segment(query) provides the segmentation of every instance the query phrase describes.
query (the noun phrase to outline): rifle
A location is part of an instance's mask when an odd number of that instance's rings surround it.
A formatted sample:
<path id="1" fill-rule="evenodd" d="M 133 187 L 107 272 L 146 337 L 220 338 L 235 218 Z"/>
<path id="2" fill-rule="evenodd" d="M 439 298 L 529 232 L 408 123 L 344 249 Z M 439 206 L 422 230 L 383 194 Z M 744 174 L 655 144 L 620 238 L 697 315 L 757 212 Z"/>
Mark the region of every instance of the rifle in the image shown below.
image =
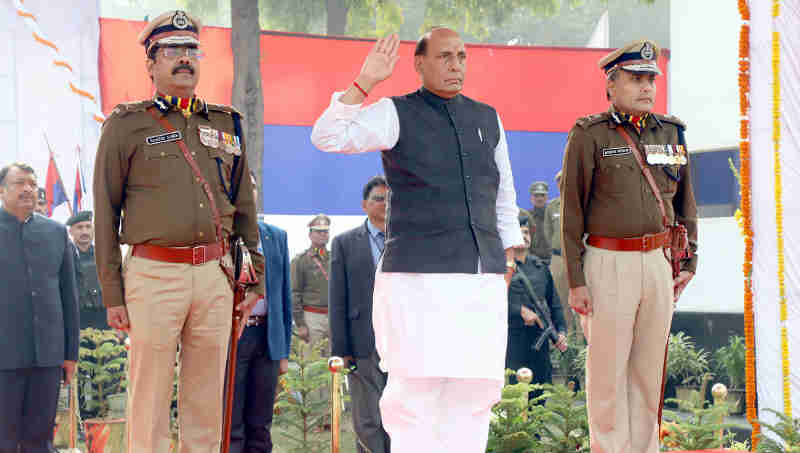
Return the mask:
<path id="1" fill-rule="evenodd" d="M 550 339 L 554 344 L 558 342 L 558 332 L 555 328 L 553 323 L 550 309 L 546 302 L 539 297 L 534 290 L 532 284 L 526 275 L 519 269 L 512 278 L 512 280 L 521 280 L 526 288 L 529 295 L 534 302 L 534 311 L 537 316 L 541 320 L 543 325 L 542 332 L 537 339 L 533 346 L 536 351 L 540 350 L 545 341 Z"/>

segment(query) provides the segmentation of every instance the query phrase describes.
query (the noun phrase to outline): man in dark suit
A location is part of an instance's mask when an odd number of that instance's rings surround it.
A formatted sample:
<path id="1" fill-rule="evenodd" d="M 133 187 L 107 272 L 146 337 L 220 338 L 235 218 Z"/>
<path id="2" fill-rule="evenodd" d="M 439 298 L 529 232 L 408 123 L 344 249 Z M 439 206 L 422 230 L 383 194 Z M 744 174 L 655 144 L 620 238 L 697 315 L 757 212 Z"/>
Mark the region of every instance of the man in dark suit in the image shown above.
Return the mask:
<path id="1" fill-rule="evenodd" d="M 379 408 L 379 401 L 387 380 L 387 375 L 379 369 L 372 320 L 372 308 L 374 279 L 377 265 L 383 251 L 385 234 L 387 185 L 384 176 L 376 176 L 369 180 L 363 190 L 362 208 L 368 217 L 364 224 L 339 235 L 333 241 L 332 245 L 329 287 L 329 315 L 332 355 L 344 357 L 346 366 L 357 366 L 348 377 L 353 407 L 353 423 L 357 438 L 357 448 L 360 453 L 382 453 L 391 451 L 389 437 L 383 428 Z"/>
<path id="2" fill-rule="evenodd" d="M 260 236 L 259 250 L 265 258 L 265 298 L 258 301 L 249 318 L 238 343 L 230 449 L 231 453 L 249 453 L 272 452 L 273 445 L 270 433 L 278 376 L 287 372 L 291 338 L 292 314 L 290 267 L 286 231 L 259 220 L 258 225 Z M 256 179 L 251 175 L 254 191 L 254 199 L 258 199 Z"/>
<path id="3" fill-rule="evenodd" d="M 68 384 L 74 374 L 78 356 L 79 332 L 78 307 L 73 254 L 65 226 L 33 212 L 37 199 L 37 182 L 33 168 L 23 163 L 14 163 L 0 169 L 0 248 L 3 252 L 0 256 L 0 331 L 4 340 L 0 343 L 0 453 L 51 453 L 53 430 L 60 381 L 63 375 Z"/>

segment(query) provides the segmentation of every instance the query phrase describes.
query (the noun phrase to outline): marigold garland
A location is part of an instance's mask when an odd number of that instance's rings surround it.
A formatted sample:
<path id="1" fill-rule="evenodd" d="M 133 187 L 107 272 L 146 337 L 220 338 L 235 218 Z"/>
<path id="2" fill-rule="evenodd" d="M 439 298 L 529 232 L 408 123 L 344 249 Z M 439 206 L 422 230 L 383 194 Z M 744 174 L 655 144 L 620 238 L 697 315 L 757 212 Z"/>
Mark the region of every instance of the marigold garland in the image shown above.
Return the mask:
<path id="1" fill-rule="evenodd" d="M 780 71 L 780 33 L 773 29 L 772 38 L 773 99 L 773 130 L 775 185 L 774 189 L 775 197 L 776 224 L 779 298 L 780 310 L 781 359 L 783 380 L 782 385 L 784 404 L 784 414 L 791 418 L 792 414 L 790 383 L 790 362 L 788 344 L 787 317 L 787 305 L 785 287 L 785 265 L 783 219 L 782 186 L 782 174 L 780 156 L 781 122 L 781 94 Z M 777 22 L 780 11 L 780 0 L 773 0 L 773 28 L 777 28 Z"/>
<path id="2" fill-rule="evenodd" d="M 754 449 L 757 445 L 761 428 L 757 421 L 756 402 L 756 388 L 753 296 L 751 284 L 752 267 L 753 237 L 751 217 L 751 182 L 750 171 L 751 167 L 749 134 L 750 54 L 750 30 L 749 26 L 750 14 L 749 6 L 746 0 L 738 0 L 738 7 L 743 23 L 740 30 L 739 53 L 739 71 L 738 80 L 740 99 L 740 154 L 741 222 L 745 243 L 745 253 L 743 266 L 744 282 L 744 330 L 746 346 L 746 415 L 753 428 L 751 440 Z"/>

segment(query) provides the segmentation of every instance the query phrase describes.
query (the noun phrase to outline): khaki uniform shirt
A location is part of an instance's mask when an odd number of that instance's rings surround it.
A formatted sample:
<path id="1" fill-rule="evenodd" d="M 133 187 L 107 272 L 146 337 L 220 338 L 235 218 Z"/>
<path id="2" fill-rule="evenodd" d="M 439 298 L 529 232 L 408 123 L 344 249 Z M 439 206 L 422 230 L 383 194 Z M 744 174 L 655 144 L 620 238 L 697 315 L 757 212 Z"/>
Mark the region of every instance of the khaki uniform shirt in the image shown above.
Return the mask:
<path id="1" fill-rule="evenodd" d="M 560 198 L 555 198 L 550 202 L 546 208 L 544 218 L 544 236 L 548 239 L 551 249 L 556 249 L 561 250 L 561 202 Z"/>
<path id="2" fill-rule="evenodd" d="M 536 232 L 533 232 L 531 239 L 530 253 L 549 262 L 551 255 L 551 248 L 549 240 L 549 236 L 546 232 L 545 227 L 545 209 L 547 208 L 538 209 L 534 207 L 527 211 L 526 211 L 529 218 L 529 225 L 535 225 Z"/>
<path id="3" fill-rule="evenodd" d="M 565 152 L 562 180 L 561 208 L 563 253 L 566 261 L 570 288 L 585 286 L 582 262 L 585 233 L 616 238 L 639 237 L 664 230 L 661 213 L 656 199 L 625 139 L 616 130 L 617 118 L 611 109 L 607 112 L 578 119 L 569 134 Z M 648 165 L 661 192 L 669 222 L 676 220 L 687 228 L 692 252 L 697 251 L 697 214 L 689 164 L 684 165 Z M 623 125 L 633 141 L 638 141 L 640 151 L 646 160 L 644 144 L 681 144 L 679 130 L 686 126 L 676 117 L 650 114 L 640 134 L 630 123 Z M 693 253 L 693 257 L 683 262 L 682 269 L 695 272 L 698 258 Z M 665 167 L 673 176 L 667 174 Z"/>
<path id="4" fill-rule="evenodd" d="M 156 138 L 167 133 L 146 109 L 154 105 L 153 100 L 118 105 L 104 123 L 96 157 L 94 180 L 95 223 L 97 268 L 105 307 L 124 305 L 120 244 L 146 244 L 172 247 L 201 245 L 215 242 L 216 229 L 207 195 L 183 155 L 176 141 L 159 142 Z M 253 258 L 259 283 L 254 292 L 264 295 L 264 258 L 257 250 L 259 240 L 256 206 L 243 145 L 236 174 L 231 176 L 233 155 L 220 148 L 205 147 L 199 139 L 199 125 L 234 135 L 233 111 L 230 107 L 208 104 L 207 111 L 194 113 L 188 119 L 175 109 L 167 111 L 166 118 L 182 137 L 206 180 L 210 184 L 221 219 L 223 234 L 235 233 L 242 236 Z M 230 188 L 231 178 L 239 184 L 238 194 L 233 205 L 224 191 Z M 216 158 L 222 161 L 222 182 Z"/>
<path id="5" fill-rule="evenodd" d="M 309 306 L 328 309 L 328 278 L 330 270 L 330 252 L 324 249 L 324 253 L 319 253 L 316 248 L 312 247 L 294 258 L 291 263 L 292 296 L 293 306 L 293 318 L 297 326 L 306 326 L 303 307 Z"/>

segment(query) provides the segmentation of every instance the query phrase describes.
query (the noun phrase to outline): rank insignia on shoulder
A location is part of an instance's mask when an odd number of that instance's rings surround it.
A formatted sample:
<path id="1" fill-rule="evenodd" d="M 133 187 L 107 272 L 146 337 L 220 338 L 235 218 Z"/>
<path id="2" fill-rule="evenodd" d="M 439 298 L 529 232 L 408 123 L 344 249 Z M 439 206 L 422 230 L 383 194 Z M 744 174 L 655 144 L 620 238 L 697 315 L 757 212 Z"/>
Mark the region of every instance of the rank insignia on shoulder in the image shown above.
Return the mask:
<path id="1" fill-rule="evenodd" d="M 182 139 L 182 135 L 181 131 L 173 131 L 175 132 L 170 132 L 153 136 L 147 137 L 145 142 L 149 145 L 154 145 L 171 142 L 177 141 Z"/>
<path id="2" fill-rule="evenodd" d="M 630 147 L 618 147 L 614 148 L 602 148 L 602 157 L 614 157 L 624 155 L 631 154 L 631 150 Z"/>

